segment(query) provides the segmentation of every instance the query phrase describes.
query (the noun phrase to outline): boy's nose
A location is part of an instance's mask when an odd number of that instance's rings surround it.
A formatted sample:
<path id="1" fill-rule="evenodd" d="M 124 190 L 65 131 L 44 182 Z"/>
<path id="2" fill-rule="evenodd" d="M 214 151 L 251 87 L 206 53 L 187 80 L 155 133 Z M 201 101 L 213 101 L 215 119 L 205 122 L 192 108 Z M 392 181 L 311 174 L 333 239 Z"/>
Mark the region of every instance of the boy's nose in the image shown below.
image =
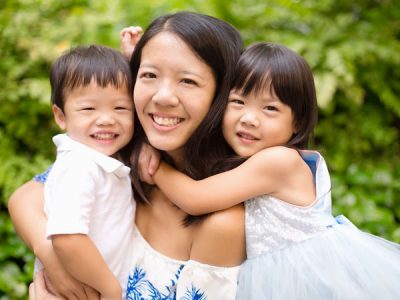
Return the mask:
<path id="1" fill-rule="evenodd" d="M 115 124 L 115 119 L 109 114 L 100 114 L 96 120 L 96 125 L 101 126 L 107 125 L 111 125 Z"/>

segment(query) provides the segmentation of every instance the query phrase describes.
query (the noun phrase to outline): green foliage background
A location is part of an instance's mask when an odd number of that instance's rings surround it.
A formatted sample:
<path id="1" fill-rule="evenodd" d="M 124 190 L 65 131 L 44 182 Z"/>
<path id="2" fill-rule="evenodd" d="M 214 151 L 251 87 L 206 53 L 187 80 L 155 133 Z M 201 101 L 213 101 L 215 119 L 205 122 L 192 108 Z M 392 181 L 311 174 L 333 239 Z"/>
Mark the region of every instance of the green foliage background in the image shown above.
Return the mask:
<path id="1" fill-rule="evenodd" d="M 400 243 L 400 138 L 400 20 L 400 6 L 397 0 L 302 0 L 272 0 L 268 1 L 244 0 L 174 0 L 125 0 L 119 1 L 97 0 L 8 0 L 0 2 L 0 241 L 0 299 L 27 299 L 27 283 L 31 280 L 33 256 L 16 236 L 7 212 L 7 201 L 13 190 L 39 172 L 44 171 L 54 158 L 54 149 L 50 137 L 58 131 L 53 123 L 49 103 L 48 71 L 51 62 L 63 51 L 74 45 L 96 43 L 118 48 L 118 33 L 125 25 L 140 25 L 145 28 L 152 19 L 167 12 L 182 10 L 198 11 L 221 18 L 235 25 L 241 32 L 247 44 L 263 40 L 280 42 L 304 55 L 312 67 L 316 78 L 320 111 L 320 118 L 315 135 L 315 146 L 325 157 L 332 174 L 333 188 L 333 207 L 335 214 L 344 213 L 358 226 L 364 230 Z"/>

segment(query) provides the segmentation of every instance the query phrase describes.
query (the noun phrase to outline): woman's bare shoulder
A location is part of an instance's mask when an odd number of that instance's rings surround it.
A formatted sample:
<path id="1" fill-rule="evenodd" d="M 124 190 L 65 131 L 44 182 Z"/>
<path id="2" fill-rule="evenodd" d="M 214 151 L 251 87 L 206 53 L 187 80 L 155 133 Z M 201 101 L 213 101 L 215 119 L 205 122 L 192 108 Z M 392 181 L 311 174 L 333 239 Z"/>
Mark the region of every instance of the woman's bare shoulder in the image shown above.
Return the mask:
<path id="1" fill-rule="evenodd" d="M 237 266 L 243 262 L 245 258 L 244 206 L 240 204 L 228 209 L 215 212 L 206 217 L 198 227 L 195 234 L 192 246 L 191 259 L 207 264 L 218 266 L 227 267 Z"/>
<path id="2" fill-rule="evenodd" d="M 43 184 L 32 180 L 25 183 L 16 189 L 12 194 L 9 199 L 8 204 L 9 206 L 13 204 L 16 201 L 27 198 L 43 197 Z"/>

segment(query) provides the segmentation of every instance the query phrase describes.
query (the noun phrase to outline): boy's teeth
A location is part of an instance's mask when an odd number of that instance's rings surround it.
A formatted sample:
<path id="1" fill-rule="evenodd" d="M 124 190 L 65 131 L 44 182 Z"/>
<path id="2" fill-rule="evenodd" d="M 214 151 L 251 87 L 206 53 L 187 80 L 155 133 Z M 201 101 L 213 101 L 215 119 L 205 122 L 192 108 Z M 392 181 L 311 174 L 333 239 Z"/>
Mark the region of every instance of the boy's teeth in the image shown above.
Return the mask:
<path id="1" fill-rule="evenodd" d="M 181 120 L 181 118 L 174 117 L 172 118 L 161 117 L 159 116 L 153 115 L 153 119 L 158 125 L 167 126 L 173 126 L 179 124 Z"/>
<path id="2" fill-rule="evenodd" d="M 112 133 L 97 133 L 93 135 L 96 139 L 111 139 L 115 137 L 116 135 Z"/>

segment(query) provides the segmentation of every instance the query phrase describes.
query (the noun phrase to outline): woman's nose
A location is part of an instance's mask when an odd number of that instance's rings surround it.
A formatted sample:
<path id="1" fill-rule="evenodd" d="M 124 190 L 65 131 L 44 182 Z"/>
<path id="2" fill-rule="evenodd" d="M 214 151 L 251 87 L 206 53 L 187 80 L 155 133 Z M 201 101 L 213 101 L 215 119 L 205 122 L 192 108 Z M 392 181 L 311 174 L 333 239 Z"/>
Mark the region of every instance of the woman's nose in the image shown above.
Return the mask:
<path id="1" fill-rule="evenodd" d="M 167 83 L 163 83 L 158 86 L 158 89 L 154 95 L 152 99 L 156 104 L 163 106 L 176 106 L 179 104 L 179 100 L 172 85 L 172 84 Z"/>

